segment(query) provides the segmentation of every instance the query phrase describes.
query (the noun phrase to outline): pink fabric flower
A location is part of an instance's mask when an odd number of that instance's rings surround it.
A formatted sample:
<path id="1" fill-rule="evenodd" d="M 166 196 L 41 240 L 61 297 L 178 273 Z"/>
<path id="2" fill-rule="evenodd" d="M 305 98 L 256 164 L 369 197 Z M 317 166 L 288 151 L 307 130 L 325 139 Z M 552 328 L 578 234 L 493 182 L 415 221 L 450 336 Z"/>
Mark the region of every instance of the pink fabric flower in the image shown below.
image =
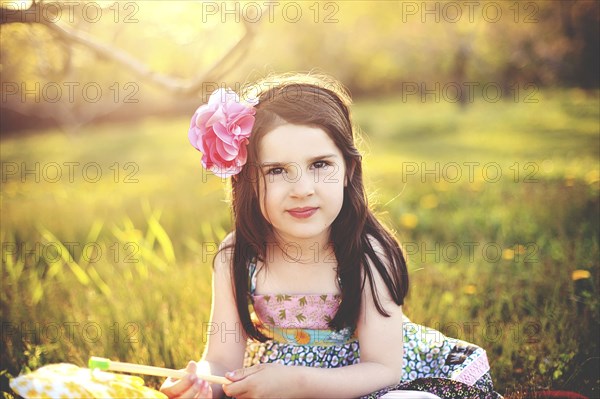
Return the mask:
<path id="1" fill-rule="evenodd" d="M 247 145 L 255 120 L 254 116 L 256 111 L 252 103 L 243 103 L 235 92 L 230 89 L 219 88 L 212 93 L 207 104 L 200 106 L 192 117 L 188 136 L 191 144 L 202 153 L 202 165 L 216 175 L 225 178 L 239 173 L 247 160 Z"/>

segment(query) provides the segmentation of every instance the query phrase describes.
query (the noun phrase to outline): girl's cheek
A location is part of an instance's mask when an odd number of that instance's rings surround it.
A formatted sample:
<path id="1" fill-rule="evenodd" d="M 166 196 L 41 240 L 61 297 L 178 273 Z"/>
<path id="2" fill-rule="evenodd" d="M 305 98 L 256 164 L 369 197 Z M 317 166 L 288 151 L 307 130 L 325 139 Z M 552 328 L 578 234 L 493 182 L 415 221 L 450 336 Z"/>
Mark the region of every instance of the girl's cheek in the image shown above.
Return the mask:
<path id="1" fill-rule="evenodd" d="M 273 180 L 272 182 L 267 182 L 265 194 L 267 198 L 271 197 L 272 198 L 279 197 L 286 192 L 287 188 L 289 188 L 289 183 L 282 178 L 278 178 Z"/>

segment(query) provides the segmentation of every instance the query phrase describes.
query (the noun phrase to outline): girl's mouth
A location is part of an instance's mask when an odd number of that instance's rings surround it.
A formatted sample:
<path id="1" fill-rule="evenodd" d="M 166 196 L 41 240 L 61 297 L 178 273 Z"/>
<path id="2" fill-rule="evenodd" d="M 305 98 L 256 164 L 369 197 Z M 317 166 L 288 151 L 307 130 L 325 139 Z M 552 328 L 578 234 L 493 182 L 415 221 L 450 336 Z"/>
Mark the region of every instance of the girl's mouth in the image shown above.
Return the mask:
<path id="1" fill-rule="evenodd" d="M 287 211 L 293 217 L 301 219 L 308 218 L 314 214 L 318 209 L 317 207 L 303 207 L 301 208 L 294 208 Z"/>

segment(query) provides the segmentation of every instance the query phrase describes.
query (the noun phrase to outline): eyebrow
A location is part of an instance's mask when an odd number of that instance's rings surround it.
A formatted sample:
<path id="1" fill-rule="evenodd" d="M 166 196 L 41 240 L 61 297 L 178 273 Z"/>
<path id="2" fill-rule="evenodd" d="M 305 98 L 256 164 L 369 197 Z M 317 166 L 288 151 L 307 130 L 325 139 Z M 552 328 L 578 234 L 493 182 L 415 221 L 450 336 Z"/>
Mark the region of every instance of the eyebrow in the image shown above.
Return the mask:
<path id="1" fill-rule="evenodd" d="M 323 154 L 325 155 L 321 155 L 313 157 L 309 159 L 308 158 L 308 163 L 311 163 L 319 160 L 332 158 L 336 158 L 339 156 L 335 154 Z M 268 161 L 261 163 L 260 167 L 266 167 L 281 166 L 291 163 L 289 162 Z"/>

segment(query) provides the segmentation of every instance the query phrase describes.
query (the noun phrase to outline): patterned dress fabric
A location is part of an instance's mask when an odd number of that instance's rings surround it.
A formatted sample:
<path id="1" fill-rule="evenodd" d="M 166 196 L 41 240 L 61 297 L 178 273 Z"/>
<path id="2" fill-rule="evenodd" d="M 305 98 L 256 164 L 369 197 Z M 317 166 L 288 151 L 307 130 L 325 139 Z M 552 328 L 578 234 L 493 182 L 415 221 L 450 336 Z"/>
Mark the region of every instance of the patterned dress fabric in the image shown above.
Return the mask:
<path id="1" fill-rule="evenodd" d="M 360 362 L 360 350 L 358 341 L 353 331 L 347 328 L 340 331 L 331 331 L 328 324 L 337 311 L 340 301 L 339 295 L 259 295 L 255 294 L 256 282 L 256 262 L 249 262 L 249 305 L 253 315 L 254 322 L 269 339 L 264 343 L 248 340 L 244 362 L 245 368 L 260 363 L 278 363 L 286 365 L 330 368 L 352 365 Z M 472 398 L 497 399 L 503 397 L 494 391 L 485 350 L 473 344 L 445 336 L 438 331 L 412 322 L 405 316 L 403 321 L 404 339 L 404 368 L 401 381 L 397 384 L 369 394 L 365 398 L 378 398 L 393 390 L 408 390 L 428 392 L 444 399 Z"/>

